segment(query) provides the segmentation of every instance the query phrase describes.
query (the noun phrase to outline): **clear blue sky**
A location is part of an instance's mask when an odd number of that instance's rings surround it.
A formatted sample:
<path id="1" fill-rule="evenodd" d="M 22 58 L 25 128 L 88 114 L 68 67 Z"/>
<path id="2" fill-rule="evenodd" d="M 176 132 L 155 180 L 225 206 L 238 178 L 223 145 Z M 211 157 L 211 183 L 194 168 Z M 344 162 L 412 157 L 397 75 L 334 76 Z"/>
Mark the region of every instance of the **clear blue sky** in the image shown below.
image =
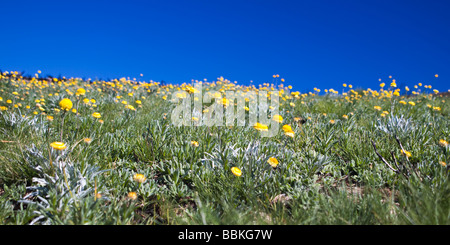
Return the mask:
<path id="1" fill-rule="evenodd" d="M 272 81 L 272 75 L 277 74 L 286 79 L 286 85 L 292 85 L 298 91 L 311 91 L 313 87 L 340 89 L 344 82 L 358 87 L 378 89 L 378 78 L 387 83 L 389 74 L 396 79 L 398 85 L 430 84 L 441 91 L 450 90 L 450 1 L 411 0 L 403 1 L 291 0 L 258 1 L 254 0 L 217 0 L 111 1 L 25 1 L 16 0 L 0 2 L 0 69 L 24 71 L 31 75 L 40 69 L 44 75 L 108 79 L 124 77 L 138 78 L 141 72 L 144 80 L 164 81 L 172 83 L 183 83 L 206 78 L 210 81 L 220 76 L 247 85 L 251 79 L 255 84 Z"/>

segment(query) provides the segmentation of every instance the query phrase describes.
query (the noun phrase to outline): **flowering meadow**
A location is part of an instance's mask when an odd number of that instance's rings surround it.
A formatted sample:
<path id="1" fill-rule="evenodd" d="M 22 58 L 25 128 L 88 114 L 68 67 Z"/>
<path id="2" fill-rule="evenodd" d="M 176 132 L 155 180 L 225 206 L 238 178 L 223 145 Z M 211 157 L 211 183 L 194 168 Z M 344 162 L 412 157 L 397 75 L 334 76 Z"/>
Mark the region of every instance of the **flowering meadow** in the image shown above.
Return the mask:
<path id="1" fill-rule="evenodd" d="M 315 88 L 311 92 L 298 91 L 278 75 L 274 75 L 270 83 L 246 86 L 220 77 L 213 81 L 202 80 L 181 84 L 166 84 L 152 81 L 143 83 L 137 79 L 123 78 L 106 81 L 76 78 L 42 77 L 40 70 L 33 76 L 22 76 L 19 72 L 5 71 L 0 74 L 0 224 L 48 224 L 57 225 L 80 224 L 103 225 L 170 224 L 274 224 L 278 225 L 299 224 L 450 224 L 449 146 L 450 136 L 450 110 L 448 93 L 435 90 L 431 84 L 414 84 L 400 88 L 393 77 L 382 78 L 371 88 L 360 88 L 356 85 L 342 84 L 340 88 Z M 175 126 L 172 122 L 173 111 L 184 97 L 192 97 L 194 102 L 197 94 L 211 94 L 215 101 L 202 105 L 202 113 L 206 113 L 212 104 L 218 104 L 226 111 L 234 111 L 239 103 L 225 96 L 228 90 L 245 101 L 243 121 L 255 114 L 255 96 L 264 92 L 268 98 L 275 94 L 279 97 L 276 105 L 267 108 L 270 124 L 259 121 L 244 125 L 193 125 L 202 121 L 202 114 L 191 114 L 192 126 Z M 274 126 L 279 126 L 275 137 L 261 137 Z M 202 92 L 193 87 L 193 83 L 202 84 Z M 183 90 L 185 95 L 171 96 Z"/>

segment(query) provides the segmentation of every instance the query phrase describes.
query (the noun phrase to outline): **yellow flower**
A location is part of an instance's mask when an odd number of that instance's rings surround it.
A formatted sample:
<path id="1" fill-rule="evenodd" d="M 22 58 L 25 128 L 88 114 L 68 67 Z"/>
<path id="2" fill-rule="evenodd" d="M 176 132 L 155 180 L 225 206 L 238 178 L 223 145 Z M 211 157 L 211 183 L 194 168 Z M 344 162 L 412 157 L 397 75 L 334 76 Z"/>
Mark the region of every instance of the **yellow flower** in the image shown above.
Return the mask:
<path id="1" fill-rule="evenodd" d="M 12 100 L 7 100 L 6 103 L 11 104 L 12 102 Z"/>
<path id="2" fill-rule="evenodd" d="M 127 105 L 126 108 L 131 110 L 136 111 L 135 107 L 131 105 Z"/>
<path id="3" fill-rule="evenodd" d="M 96 193 L 95 196 L 96 199 L 99 199 L 103 196 L 99 193 Z"/>
<path id="4" fill-rule="evenodd" d="M 100 118 L 101 116 L 101 114 L 97 112 L 95 112 L 91 115 L 95 118 Z"/>
<path id="5" fill-rule="evenodd" d="M 448 142 L 446 140 L 442 139 L 439 141 L 439 145 L 443 147 L 447 147 L 448 146 Z"/>
<path id="6" fill-rule="evenodd" d="M 401 154 L 402 152 L 402 154 L 408 156 L 406 157 L 411 157 L 412 156 L 411 152 L 402 150 Z"/>
<path id="7" fill-rule="evenodd" d="M 276 168 L 279 163 L 277 159 L 274 157 L 270 157 L 267 162 L 274 168 Z"/>
<path id="8" fill-rule="evenodd" d="M 54 119 L 53 116 L 48 115 L 47 118 L 50 122 L 51 121 Z"/>
<path id="9" fill-rule="evenodd" d="M 84 138 L 83 141 L 88 144 L 90 144 L 92 141 L 92 139 L 90 138 Z"/>
<path id="10" fill-rule="evenodd" d="M 410 101 L 407 103 L 413 106 L 415 106 L 415 102 Z"/>
<path id="11" fill-rule="evenodd" d="M 231 171 L 235 176 L 240 177 L 242 175 L 242 171 L 238 168 L 237 167 L 233 167 L 232 166 Z"/>
<path id="12" fill-rule="evenodd" d="M 222 101 L 223 106 L 227 107 L 230 103 L 229 100 L 228 100 L 225 98 L 223 98 Z"/>
<path id="13" fill-rule="evenodd" d="M 380 86 L 382 89 L 385 85 L 385 83 L 381 83 Z"/>
<path id="14" fill-rule="evenodd" d="M 284 125 L 282 128 L 282 130 L 286 132 L 293 131 L 290 125 Z"/>
<path id="15" fill-rule="evenodd" d="M 348 116 L 346 115 L 341 116 L 345 119 L 348 119 Z"/>
<path id="16" fill-rule="evenodd" d="M 329 123 L 334 124 L 335 122 L 335 120 L 330 120 Z"/>
<path id="17" fill-rule="evenodd" d="M 292 138 L 295 136 L 295 132 L 293 131 L 285 131 L 284 134 L 285 135 Z"/>
<path id="18" fill-rule="evenodd" d="M 374 109 L 381 111 L 379 110 L 383 109 L 379 106 L 374 106 Z"/>
<path id="19" fill-rule="evenodd" d="M 129 192 L 127 196 L 128 198 L 132 200 L 136 200 L 137 198 L 137 193 L 135 192 Z"/>
<path id="20" fill-rule="evenodd" d="M 61 109 L 68 111 L 68 110 L 72 109 L 73 105 L 72 101 L 69 99 L 66 98 L 62 99 L 59 103 L 59 107 L 60 105 Z"/>
<path id="21" fill-rule="evenodd" d="M 176 96 L 178 98 L 187 98 L 187 94 L 185 93 L 177 93 Z"/>
<path id="22" fill-rule="evenodd" d="M 5 106 L 0 106 L 0 110 L 3 111 L 5 111 L 9 109 Z"/>
<path id="23" fill-rule="evenodd" d="M 447 166 L 445 162 L 443 161 L 441 161 L 438 163 L 444 167 L 446 167 Z"/>
<path id="24" fill-rule="evenodd" d="M 198 121 L 200 120 L 196 117 L 192 117 L 192 121 Z"/>
<path id="25" fill-rule="evenodd" d="M 199 143 L 196 141 L 191 141 L 191 145 L 197 147 L 199 146 Z"/>
<path id="26" fill-rule="evenodd" d="M 139 100 L 134 101 L 137 103 L 135 104 L 141 105 L 143 103 Z"/>
<path id="27" fill-rule="evenodd" d="M 85 95 L 86 91 L 86 90 L 82 88 L 79 88 L 78 90 L 77 88 L 76 95 Z"/>
<path id="28" fill-rule="evenodd" d="M 260 123 L 257 123 L 253 126 L 256 130 L 261 131 L 268 131 L 268 126 Z"/>
<path id="29" fill-rule="evenodd" d="M 401 104 L 407 105 L 405 104 L 408 104 L 404 101 L 402 100 L 398 102 Z"/>
<path id="30" fill-rule="evenodd" d="M 283 121 L 283 119 L 281 115 L 274 115 L 273 120 L 279 123 L 282 123 Z"/>
<path id="31" fill-rule="evenodd" d="M 139 183 L 144 183 L 146 181 L 146 177 L 142 174 L 136 174 L 133 176 L 133 180 Z"/>
<path id="32" fill-rule="evenodd" d="M 295 105 L 292 101 L 290 104 L 290 106 L 295 107 Z"/>
<path id="33" fill-rule="evenodd" d="M 62 150 L 66 149 L 66 147 L 65 143 L 61 142 L 54 142 L 49 145 L 54 149 L 58 150 Z"/>

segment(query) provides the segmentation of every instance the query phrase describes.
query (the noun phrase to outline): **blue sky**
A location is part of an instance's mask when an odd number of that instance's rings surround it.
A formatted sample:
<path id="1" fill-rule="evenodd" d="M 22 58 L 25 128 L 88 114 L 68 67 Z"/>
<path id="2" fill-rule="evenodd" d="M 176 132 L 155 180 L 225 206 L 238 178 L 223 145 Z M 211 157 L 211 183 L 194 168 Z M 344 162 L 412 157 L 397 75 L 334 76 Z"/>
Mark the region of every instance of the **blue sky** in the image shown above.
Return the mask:
<path id="1" fill-rule="evenodd" d="M 378 88 L 379 78 L 384 82 L 389 82 L 388 76 L 392 75 L 400 86 L 422 83 L 431 85 L 441 91 L 449 90 L 450 68 L 450 1 L 383 1 L 314 0 L 308 1 L 217 0 L 151 1 L 24 1 L 2 1 L 0 5 L 0 69 L 24 71 L 30 75 L 41 69 L 44 75 L 108 79 L 124 77 L 139 78 L 139 74 L 144 74 L 143 80 L 165 81 L 172 83 L 190 82 L 192 78 L 200 80 L 205 78 L 210 81 L 220 76 L 242 84 L 272 82 L 272 75 L 277 74 L 286 79 L 286 85 L 292 85 L 298 91 L 310 91 L 315 87 L 340 89 L 344 83 L 364 88 Z"/>

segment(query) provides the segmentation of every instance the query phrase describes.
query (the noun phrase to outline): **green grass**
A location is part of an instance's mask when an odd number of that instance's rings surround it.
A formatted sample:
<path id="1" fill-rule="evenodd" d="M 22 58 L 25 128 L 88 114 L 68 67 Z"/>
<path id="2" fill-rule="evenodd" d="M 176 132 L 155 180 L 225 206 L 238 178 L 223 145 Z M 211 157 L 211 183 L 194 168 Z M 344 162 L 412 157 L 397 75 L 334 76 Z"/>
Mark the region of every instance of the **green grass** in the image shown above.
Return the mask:
<path id="1" fill-rule="evenodd" d="M 283 135 L 282 129 L 276 137 L 264 138 L 252 127 L 173 127 L 169 118 L 174 105 L 161 97 L 166 88 L 173 92 L 175 88 L 157 86 L 133 88 L 133 84 L 123 82 L 123 91 L 100 82 L 87 87 L 84 81 L 59 85 L 55 83 L 41 88 L 34 84 L 30 89 L 16 78 L 4 77 L 0 81 L 0 105 L 9 108 L 0 112 L 0 224 L 160 224 L 345 224 L 352 225 L 450 224 L 450 191 L 448 167 L 442 166 L 439 162 L 449 163 L 449 146 L 439 145 L 440 140 L 450 141 L 449 101 L 447 97 L 422 95 L 407 97 L 373 97 L 369 95 L 349 101 L 340 96 L 307 96 L 297 99 L 291 97 L 279 108 L 285 124 L 291 125 L 295 133 L 294 139 Z M 61 99 L 66 97 L 71 98 L 78 113 L 54 111 Z M 50 143 L 61 140 L 69 146 L 63 151 L 52 150 Z M 83 97 L 70 94 L 66 89 L 74 93 L 79 86 L 91 91 Z M 45 115 L 37 108 L 35 99 L 45 98 Z M 132 180 L 135 173 L 144 174 L 147 179 L 143 184 Z M 383 159 L 400 172 L 393 172 L 374 151 L 372 140 Z M 271 157 L 276 157 L 280 164 L 274 169 L 266 161 Z M 96 100 L 95 107 L 82 103 L 84 97 Z M 136 107 L 136 111 L 123 108 L 122 99 Z M 412 156 L 405 158 L 395 137 Z M 239 167 L 243 176 L 234 176 L 230 167 Z M 307 119 L 305 124 L 297 124 L 294 120 L 295 116 Z M 399 104 L 399 100 L 414 101 L 416 106 Z M 129 192 L 136 192 L 138 198 L 132 201 L 127 197 Z M 103 123 L 90 115 L 94 112 L 100 112 Z M 384 117 L 380 116 L 383 110 L 390 113 Z M 191 145 L 191 141 L 198 141 L 198 147 Z M 133 102 L 138 99 L 142 100 L 141 106 Z M 374 106 L 382 106 L 381 111 L 374 110 Z M 83 138 L 91 138 L 91 143 L 84 142 Z M 428 104 L 441 109 L 434 111 Z M 295 102 L 295 107 L 290 107 L 289 102 Z M 14 100 L 11 104 L 5 103 L 9 99 Z M 53 116 L 53 120 L 48 120 L 47 115 Z M 20 103 L 18 109 L 12 106 Z"/>

